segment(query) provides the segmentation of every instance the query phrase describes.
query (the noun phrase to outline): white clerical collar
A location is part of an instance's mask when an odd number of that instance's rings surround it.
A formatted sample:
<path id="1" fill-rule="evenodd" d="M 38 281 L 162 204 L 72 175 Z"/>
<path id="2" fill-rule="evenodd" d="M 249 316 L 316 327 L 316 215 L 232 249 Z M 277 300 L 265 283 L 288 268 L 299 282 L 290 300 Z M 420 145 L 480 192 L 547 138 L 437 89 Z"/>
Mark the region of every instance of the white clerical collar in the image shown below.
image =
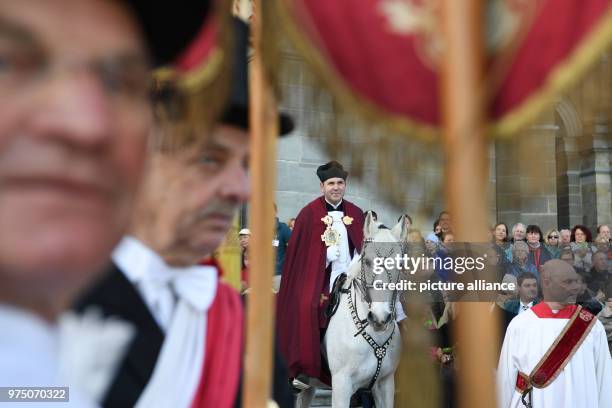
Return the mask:
<path id="1" fill-rule="evenodd" d="M 335 205 L 331 203 L 325 199 L 326 203 L 330 205 L 335 210 L 337 210 L 343 202 L 342 198 L 336 205 L 335 203 Z"/>
<path id="2" fill-rule="evenodd" d="M 113 252 L 112 259 L 118 267 L 133 284 L 144 278 L 151 269 L 165 269 L 167 266 L 162 258 L 155 252 L 139 240 L 131 236 L 125 236 Z"/>
<path id="3" fill-rule="evenodd" d="M 157 278 L 171 278 L 186 282 L 186 275 L 196 276 L 191 288 L 187 288 L 183 284 L 184 291 L 177 289 L 179 294 L 189 292 L 198 291 L 197 295 L 193 293 L 189 297 L 197 308 L 207 310 L 216 295 L 218 276 L 218 270 L 212 266 L 194 265 L 182 267 L 174 267 L 167 264 L 161 256 L 133 236 L 125 236 L 113 252 L 112 259 L 118 267 L 133 284 Z M 148 304 L 151 300 L 152 293 L 143 294 Z"/>

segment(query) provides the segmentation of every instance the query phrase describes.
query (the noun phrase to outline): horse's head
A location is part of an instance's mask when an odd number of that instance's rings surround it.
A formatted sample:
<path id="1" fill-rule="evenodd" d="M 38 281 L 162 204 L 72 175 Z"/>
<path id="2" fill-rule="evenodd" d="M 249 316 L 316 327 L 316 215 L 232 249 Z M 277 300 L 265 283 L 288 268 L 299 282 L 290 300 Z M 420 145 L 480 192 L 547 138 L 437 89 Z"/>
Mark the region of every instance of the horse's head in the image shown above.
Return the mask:
<path id="1" fill-rule="evenodd" d="M 403 243 L 406 239 L 408 227 L 403 216 L 393 231 L 380 223 L 373 220 L 369 211 L 364 224 L 364 242 L 358 269 L 353 270 L 351 274 L 361 292 L 362 300 L 366 302 L 368 306 L 367 319 L 372 328 L 378 331 L 386 329 L 388 324 L 395 318 L 395 304 L 397 297 L 397 291 L 387 289 L 386 284 L 398 282 L 400 271 L 397 267 L 396 259 L 403 254 Z M 388 261 L 385 266 L 384 262 L 390 258 L 394 262 Z"/>

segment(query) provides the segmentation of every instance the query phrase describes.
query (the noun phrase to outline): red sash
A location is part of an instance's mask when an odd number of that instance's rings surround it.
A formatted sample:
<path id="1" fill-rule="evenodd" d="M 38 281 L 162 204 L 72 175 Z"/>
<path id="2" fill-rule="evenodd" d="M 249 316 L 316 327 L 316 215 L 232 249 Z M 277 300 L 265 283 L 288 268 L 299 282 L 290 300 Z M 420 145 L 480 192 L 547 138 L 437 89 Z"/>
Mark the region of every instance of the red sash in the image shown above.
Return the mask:
<path id="1" fill-rule="evenodd" d="M 205 361 L 202 375 L 191 406 L 193 408 L 213 407 L 218 408 L 229 408 L 233 406 L 237 395 L 241 369 L 243 330 L 243 310 L 241 301 L 235 290 L 223 283 L 219 283 L 215 299 L 208 312 L 206 345 L 205 354 Z"/>
<path id="2" fill-rule="evenodd" d="M 554 342 L 549 348 L 546 353 L 538 363 L 529 376 L 519 371 L 517 376 L 516 385 L 516 390 L 523 394 L 531 388 L 534 387 L 542 389 L 549 385 L 554 380 L 567 364 L 575 352 L 580 346 L 590 331 L 596 320 L 594 315 L 589 311 L 579 306 L 574 306 L 575 310 L 571 316 L 569 321 Z M 543 302 L 533 307 L 538 307 L 543 308 L 548 306 Z"/>

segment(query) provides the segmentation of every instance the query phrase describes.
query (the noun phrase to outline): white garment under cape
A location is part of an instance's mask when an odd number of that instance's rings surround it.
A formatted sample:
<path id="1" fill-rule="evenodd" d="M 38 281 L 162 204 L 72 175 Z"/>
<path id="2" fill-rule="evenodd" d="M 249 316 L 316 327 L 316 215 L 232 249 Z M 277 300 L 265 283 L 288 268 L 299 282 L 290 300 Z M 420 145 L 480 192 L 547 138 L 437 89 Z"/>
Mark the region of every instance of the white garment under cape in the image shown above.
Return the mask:
<path id="1" fill-rule="evenodd" d="M 113 259 L 128 279 L 135 285 L 147 306 L 166 335 L 149 382 L 140 396 L 135 407 L 174 407 L 181 408 L 190 406 L 201 379 L 205 360 L 207 313 L 215 298 L 218 280 L 217 268 L 210 266 L 197 265 L 182 267 L 173 267 L 166 264 L 163 258 L 137 239 L 128 236 L 124 238 L 113 254 Z M 172 291 L 171 286 L 177 298 L 176 306 L 169 295 Z"/>
<path id="2" fill-rule="evenodd" d="M 341 242 L 331 247 L 337 251 L 337 256 L 331 263 L 331 269 L 329 285 L 330 290 L 332 289 L 335 279 L 342 273 L 346 273 L 346 272 L 353 257 L 357 251 L 355 249 L 352 257 L 350 252 L 348 232 L 342 220 L 345 212 L 339 211 L 328 211 L 328 215 L 333 218 L 333 223 L 331 227 L 333 229 L 338 233 Z M 329 266 L 329 259 L 326 266 Z"/>
<path id="3" fill-rule="evenodd" d="M 597 321 L 581 345 L 554 381 L 544 389 L 533 388 L 532 403 L 534 408 L 612 408 L 612 366 L 604 329 L 602 323 Z M 531 309 L 515 317 L 508 326 L 501 353 L 497 372 L 499 408 L 522 408 L 521 395 L 515 388 L 518 370 L 529 375 L 570 320 L 566 318 L 541 318 Z"/>

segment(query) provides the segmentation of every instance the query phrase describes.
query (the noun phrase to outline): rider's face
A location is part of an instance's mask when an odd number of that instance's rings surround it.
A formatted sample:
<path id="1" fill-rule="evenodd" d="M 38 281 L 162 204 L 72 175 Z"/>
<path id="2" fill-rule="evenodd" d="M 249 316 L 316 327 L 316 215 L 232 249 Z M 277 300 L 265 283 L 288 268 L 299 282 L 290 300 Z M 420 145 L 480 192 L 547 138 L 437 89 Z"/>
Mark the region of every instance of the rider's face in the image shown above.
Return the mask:
<path id="1" fill-rule="evenodd" d="M 331 178 L 320 184 L 321 191 L 328 202 L 332 204 L 338 204 L 342 199 L 345 193 L 346 188 L 346 184 L 344 179 L 337 177 Z"/>

